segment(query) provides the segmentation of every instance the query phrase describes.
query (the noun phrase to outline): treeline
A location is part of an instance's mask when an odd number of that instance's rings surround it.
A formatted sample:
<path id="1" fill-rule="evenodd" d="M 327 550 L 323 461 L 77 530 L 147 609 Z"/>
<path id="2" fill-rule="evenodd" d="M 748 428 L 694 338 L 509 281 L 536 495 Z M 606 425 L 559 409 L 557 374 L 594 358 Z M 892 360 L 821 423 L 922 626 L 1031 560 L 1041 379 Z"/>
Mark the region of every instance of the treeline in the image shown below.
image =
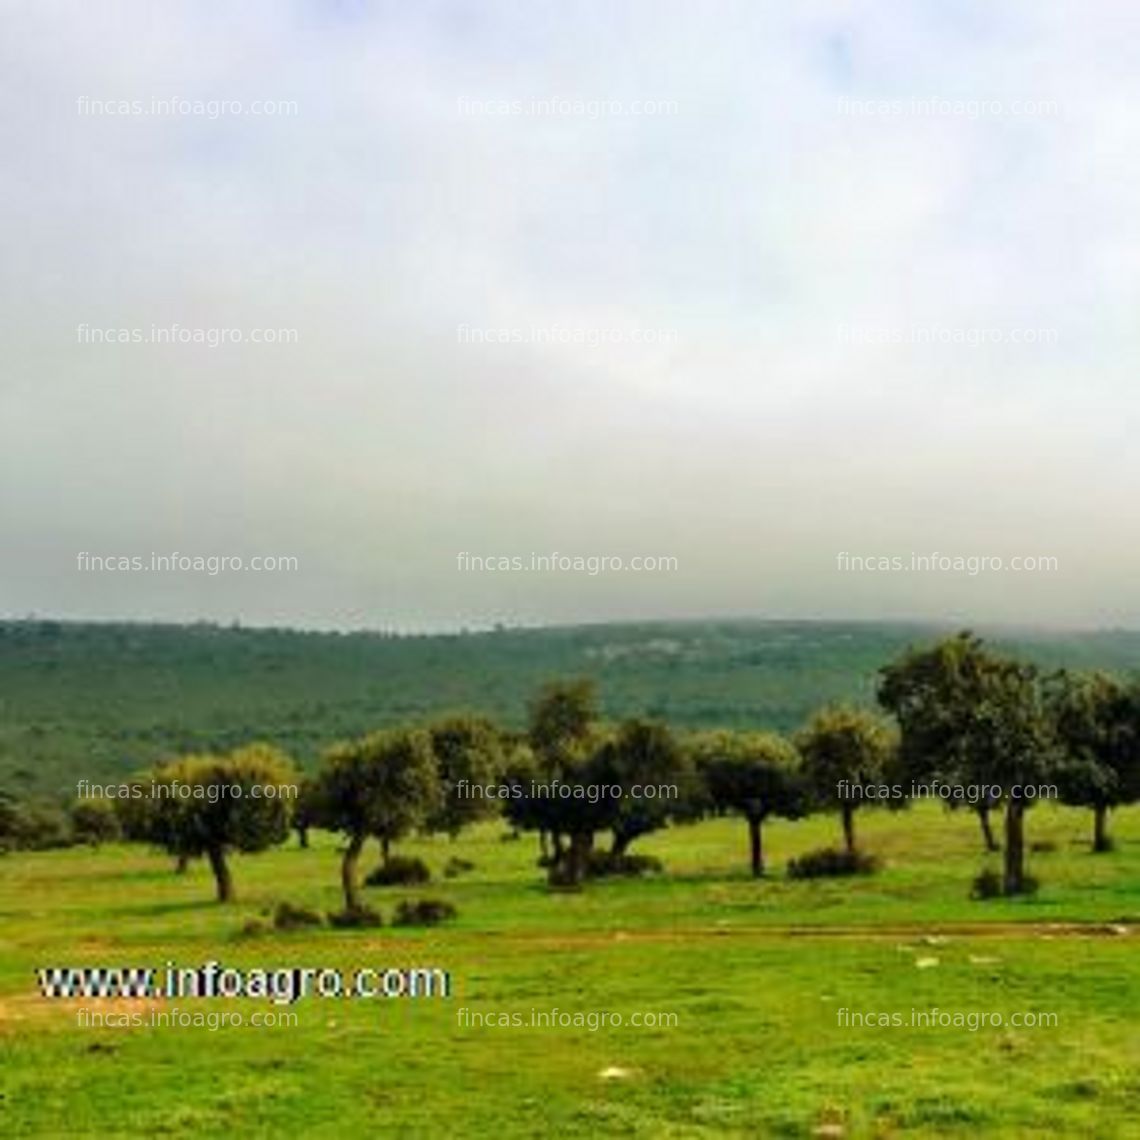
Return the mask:
<path id="1" fill-rule="evenodd" d="M 342 834 L 341 884 L 345 922 L 368 911 L 361 898 L 359 864 L 367 840 L 378 840 L 382 857 L 377 881 L 399 881 L 394 845 L 413 832 L 457 834 L 478 820 L 501 814 L 512 830 L 537 833 L 548 881 L 554 887 L 575 889 L 592 876 L 636 872 L 646 864 L 629 849 L 643 835 L 712 815 L 738 815 L 746 825 L 748 862 L 755 876 L 766 873 L 762 826 L 772 817 L 794 818 L 831 810 L 840 820 L 842 843 L 833 850 L 811 853 L 787 868 L 792 875 L 857 872 L 873 866 L 857 845 L 857 816 L 869 805 L 903 806 L 913 787 L 931 784 L 984 791 L 952 800 L 977 812 L 986 849 L 998 849 L 990 817 L 1001 814 L 1003 869 L 996 892 L 1014 896 L 1034 887 L 1025 867 L 1025 815 L 1047 787 L 1065 803 L 1092 809 L 1092 850 L 1108 851 L 1110 809 L 1140 799 L 1140 683 L 1101 673 L 1049 672 L 1000 652 L 966 631 L 925 648 L 909 650 L 878 672 L 878 711 L 839 704 L 822 707 L 792 734 L 740 729 L 679 733 L 661 720 L 633 717 L 612 724 L 601 716 L 595 683 L 585 679 L 550 681 L 530 701 L 526 728 L 508 731 L 485 717 L 464 714 L 371 733 L 330 748 L 314 776 L 303 777 L 283 751 L 261 743 L 220 755 L 187 756 L 159 765 L 105 798 L 73 802 L 65 821 L 44 819 L 44 808 L 0 799 L 0 847 L 45 846 L 123 838 L 158 845 L 181 862 L 200 856 L 209 860 L 221 902 L 235 897 L 228 854 L 260 851 L 314 827 Z"/>
<path id="2" fill-rule="evenodd" d="M 667 722 L 676 730 L 764 727 L 790 734 L 818 707 L 833 700 L 873 704 L 877 669 L 910 646 L 952 632 L 910 623 L 723 621 L 593 625 L 589 626 L 396 637 L 361 632 L 340 634 L 200 625 L 165 626 L 56 622 L 0 622 L 0 785 L 27 796 L 52 796 L 79 772 L 93 780 L 117 780 L 175 754 L 224 754 L 252 740 L 271 740 L 311 771 L 333 743 L 380 728 L 426 722 L 458 708 L 475 709 L 517 732 L 526 727 L 527 705 L 537 678 L 589 675 L 598 679 L 605 715 L 614 721 L 639 714 Z M 1043 666 L 1140 670 L 1140 631 L 1055 634 L 1004 633 L 998 645 Z"/>

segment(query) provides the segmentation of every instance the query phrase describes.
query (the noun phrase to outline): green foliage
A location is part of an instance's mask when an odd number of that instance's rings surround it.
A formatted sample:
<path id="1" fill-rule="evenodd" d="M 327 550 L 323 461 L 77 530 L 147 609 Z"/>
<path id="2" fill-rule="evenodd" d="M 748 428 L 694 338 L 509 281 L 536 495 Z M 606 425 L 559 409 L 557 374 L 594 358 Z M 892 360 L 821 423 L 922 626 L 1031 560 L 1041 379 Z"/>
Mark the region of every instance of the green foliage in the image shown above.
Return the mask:
<path id="1" fill-rule="evenodd" d="M 613 720 L 643 714 L 683 729 L 722 728 L 793 730 L 817 707 L 832 700 L 873 704 L 877 669 L 912 644 L 938 635 L 928 627 L 895 623 L 723 621 L 602 625 L 423 636 L 257 629 L 212 625 L 97 624 L 25 621 L 0 622 L 0 690 L 5 698 L 0 724 L 0 783 L 23 799 L 33 792 L 55 795 L 81 775 L 109 783 L 177 754 L 222 754 L 252 740 L 269 740 L 313 771 L 329 745 L 380 728 L 438 716 L 454 708 L 473 708 L 512 729 L 523 729 L 536 678 L 589 674 L 605 695 L 604 714 Z M 1102 669 L 1124 673 L 1140 668 L 1140 632 L 1004 635 L 995 643 L 1049 669 Z"/>
<path id="2" fill-rule="evenodd" d="M 590 851 L 586 869 L 587 878 L 628 877 L 637 877 L 653 874 L 661 874 L 664 870 L 664 865 L 660 859 L 654 856 L 638 854 L 616 854 L 611 851 Z"/>
<path id="3" fill-rule="evenodd" d="M 438 804 L 440 788 L 429 734 L 419 729 L 393 729 L 376 732 L 333 748 L 318 778 L 314 799 L 318 824 L 327 829 L 394 842 L 425 821 Z"/>
<path id="4" fill-rule="evenodd" d="M 880 862 L 876 856 L 859 850 L 827 848 L 808 852 L 788 862 L 787 877 L 796 880 L 873 874 L 879 868 Z"/>
<path id="5" fill-rule="evenodd" d="M 456 908 L 447 901 L 432 899 L 420 899 L 415 901 L 403 900 L 398 904 L 393 919 L 393 926 L 433 926 L 457 916 Z"/>
<path id="6" fill-rule="evenodd" d="M 690 742 L 690 752 L 703 779 L 708 806 L 715 812 L 738 812 L 749 824 L 752 874 L 759 877 L 764 871 L 761 828 L 764 821 L 773 815 L 793 819 L 806 814 L 809 804 L 799 753 L 789 741 L 775 733 L 746 733 L 721 731 L 696 735 Z"/>
<path id="7" fill-rule="evenodd" d="M 440 787 L 440 805 L 427 816 L 425 827 L 430 832 L 442 832 L 455 837 L 465 826 L 497 813 L 498 800 L 472 793 L 472 786 L 497 785 L 506 763 L 501 736 L 494 724 L 485 717 L 452 715 L 428 727 L 437 764 Z"/>
<path id="8" fill-rule="evenodd" d="M 994 899 L 1003 897 L 1006 893 L 1003 874 L 999 871 L 992 868 L 987 868 L 977 875 L 971 885 L 970 898 L 979 901 Z M 1037 893 L 1039 888 L 1039 880 L 1031 875 L 1025 875 L 1019 893 L 1023 895 L 1033 895 Z"/>
<path id="9" fill-rule="evenodd" d="M 1129 685 L 1103 673 L 1082 674 L 1063 671 L 1048 679 L 1046 693 L 1063 756 L 1057 773 L 1064 802 L 1094 809 L 1093 851 L 1111 850 L 1111 840 L 1105 828 L 1108 809 L 1140 799 L 1140 684 Z"/>
<path id="10" fill-rule="evenodd" d="M 322 918 L 319 912 L 302 907 L 296 906 L 286 901 L 278 902 L 273 914 L 273 928 L 279 931 L 293 930 L 322 925 Z"/>
<path id="11" fill-rule="evenodd" d="M 55 804 L 35 798 L 19 799 L 8 793 L 0 793 L 0 853 L 17 850 L 47 850 L 71 846 L 75 842 L 72 821 L 68 814 Z"/>
<path id="12" fill-rule="evenodd" d="M 380 912 L 367 906 L 360 905 L 348 908 L 338 912 L 331 912 L 327 915 L 330 926 L 340 929 L 375 928 L 383 926 L 383 919 Z"/>
<path id="13" fill-rule="evenodd" d="M 423 730 L 385 730 L 340 745 L 330 751 L 316 781 L 314 800 L 315 817 L 320 827 L 344 833 L 348 839 L 342 862 L 342 885 L 346 914 L 362 909 L 357 882 L 357 867 L 363 844 L 370 835 L 381 839 L 387 863 L 389 845 L 423 822 L 439 805 L 439 786 L 436 761 L 428 734 Z"/>
<path id="14" fill-rule="evenodd" d="M 365 880 L 367 886 L 378 887 L 398 885 L 419 885 L 430 881 L 431 873 L 426 863 L 418 858 L 399 855 L 395 855 L 369 873 Z"/>
<path id="15" fill-rule="evenodd" d="M 101 799 L 79 799 L 71 805 L 70 812 L 71 826 L 75 842 L 94 846 L 115 841 L 121 837 L 121 827 L 113 802 Z"/>
<path id="16" fill-rule="evenodd" d="M 226 855 L 233 850 L 249 853 L 261 851 L 284 840 L 288 832 L 291 793 L 298 777 L 287 757 L 267 744 L 245 746 L 226 756 L 187 756 L 162 764 L 138 785 L 143 795 L 116 799 L 126 837 L 154 843 L 175 856 L 208 856 L 215 877 L 219 902 L 229 902 L 234 894 Z"/>
<path id="17" fill-rule="evenodd" d="M 890 781 L 898 752 L 897 736 L 887 723 L 869 711 L 845 705 L 832 705 L 817 711 L 794 739 L 803 759 L 803 774 L 811 794 L 817 803 L 825 808 L 838 809 L 842 815 L 845 841 L 848 853 L 855 854 L 854 813 L 867 799 L 863 790 L 870 785 L 884 785 Z"/>
<path id="18" fill-rule="evenodd" d="M 968 631 L 925 649 L 913 649 L 883 670 L 879 694 L 882 705 L 894 713 L 901 727 L 903 767 L 912 772 L 925 768 L 926 773 L 966 785 L 998 787 L 1005 799 L 1005 893 L 1021 893 L 1025 883 L 1023 814 L 1036 798 L 1024 790 L 1059 777 L 1063 755 L 1057 740 L 1055 719 L 1048 707 L 1037 667 L 994 652 Z"/>

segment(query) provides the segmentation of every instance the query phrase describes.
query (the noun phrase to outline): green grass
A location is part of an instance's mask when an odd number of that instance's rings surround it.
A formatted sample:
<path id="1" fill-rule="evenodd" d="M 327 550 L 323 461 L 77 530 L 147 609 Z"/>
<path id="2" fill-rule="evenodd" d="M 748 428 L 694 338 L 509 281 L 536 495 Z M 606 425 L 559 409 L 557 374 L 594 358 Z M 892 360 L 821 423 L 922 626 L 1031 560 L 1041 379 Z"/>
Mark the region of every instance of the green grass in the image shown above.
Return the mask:
<path id="1" fill-rule="evenodd" d="M 578 895 L 551 895 L 542 885 L 533 837 L 503 843 L 499 825 L 487 825 L 453 843 L 439 838 L 400 845 L 427 860 L 438 878 L 426 888 L 368 890 L 367 897 L 389 917 L 398 898 L 445 897 L 460 909 L 456 923 L 431 930 L 309 931 L 241 939 L 239 929 L 279 899 L 327 910 L 338 908 L 336 839 L 320 834 L 309 852 L 292 847 L 234 860 L 239 903 L 218 907 L 204 866 L 177 877 L 162 855 L 127 847 L 12 855 L 0 861 L 0 1129 L 8 1136 L 139 1136 L 707 1137 L 804 1136 L 837 1124 L 846 1136 L 1136 1137 L 1140 1091 L 1140 961 L 1133 924 L 1140 920 L 1140 808 L 1113 819 L 1119 848 L 1110 855 L 1088 855 L 1089 814 L 1043 804 L 1030 814 L 1029 839 L 1057 846 L 1030 859 L 1044 886 L 1031 901 L 971 902 L 968 882 L 985 863 L 974 817 L 928 804 L 902 814 L 868 810 L 858 821 L 863 843 L 886 859 L 880 875 L 848 881 L 791 883 L 781 876 L 786 858 L 837 839 L 837 821 L 823 816 L 767 829 L 771 877 L 756 884 L 745 875 L 745 825 L 728 818 L 646 837 L 636 848 L 663 858 L 669 874 L 651 880 L 596 883 Z M 169 958 L 186 967 L 217 958 L 230 965 L 337 966 L 438 965 L 450 971 L 455 992 L 447 999 L 353 1001 L 312 997 L 291 1007 L 300 1024 L 283 1028 L 80 1028 L 73 1003 L 44 1001 L 32 973 L 40 965 L 163 965 Z M 1052 1028 L 844 1027 L 840 1009 L 904 1014 L 933 1007 L 946 1011 L 1044 1012 L 1058 1017 Z M 462 1027 L 460 1009 L 494 1014 L 552 1010 L 675 1014 L 676 1027 Z M 437 876 L 452 853 L 473 860 L 476 870 L 452 881 Z M 180 1000 L 181 1009 L 264 1009 L 266 1003 Z"/>

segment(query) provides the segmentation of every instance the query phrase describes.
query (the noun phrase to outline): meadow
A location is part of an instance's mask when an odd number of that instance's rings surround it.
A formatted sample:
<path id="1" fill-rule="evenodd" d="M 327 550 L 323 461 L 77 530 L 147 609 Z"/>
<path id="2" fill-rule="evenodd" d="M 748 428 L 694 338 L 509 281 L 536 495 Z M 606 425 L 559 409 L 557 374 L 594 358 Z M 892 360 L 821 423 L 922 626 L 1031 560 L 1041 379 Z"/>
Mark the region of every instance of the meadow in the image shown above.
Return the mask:
<path id="1" fill-rule="evenodd" d="M 307 851 L 295 843 L 233 861 L 239 901 L 219 907 L 201 860 L 177 876 L 168 857 L 136 845 L 13 854 L 0 859 L 0 1129 L 9 1136 L 280 1136 L 713 1137 L 1140 1136 L 1140 807 L 1114 816 L 1115 852 L 1091 855 L 1090 813 L 1045 803 L 1029 813 L 1030 869 L 1043 883 L 1036 897 L 980 902 L 968 898 L 970 880 L 986 863 L 974 815 L 927 802 L 904 812 L 861 811 L 860 842 L 885 860 L 878 875 L 843 880 L 789 881 L 782 874 L 787 858 L 838 839 L 834 816 L 774 822 L 766 830 L 769 876 L 748 878 L 746 830 L 739 818 L 712 819 L 647 835 L 634 848 L 664 861 L 662 876 L 594 882 L 577 894 L 547 890 L 532 835 L 510 840 L 500 822 L 484 823 L 457 838 L 410 839 L 398 849 L 428 861 L 435 880 L 424 888 L 367 888 L 367 901 L 389 917 L 398 899 L 428 896 L 452 901 L 459 916 L 441 927 L 241 933 L 282 899 L 328 912 L 339 905 L 337 837 L 318 833 Z M 112 1001 L 41 998 L 34 970 L 56 965 L 192 966 L 213 959 L 235 966 L 438 966 L 450 972 L 453 991 L 445 998 L 350 1000 L 312 996 L 284 1008 L 249 999 L 180 1000 L 181 1009 L 284 1009 L 296 1014 L 296 1025 L 94 1028 L 77 1024 L 79 1008 L 107 1010 Z M 912 1010 L 1036 1015 L 1039 1026 L 910 1024 Z M 526 1025 L 532 1011 L 620 1013 L 622 1025 Z M 853 1024 L 849 1012 L 899 1014 L 902 1025 Z M 523 1025 L 478 1024 L 470 1014 L 520 1013 Z M 449 880 L 439 873 L 453 855 L 472 861 L 474 870 Z M 656 1026 L 630 1025 L 633 1014 L 653 1014 Z"/>

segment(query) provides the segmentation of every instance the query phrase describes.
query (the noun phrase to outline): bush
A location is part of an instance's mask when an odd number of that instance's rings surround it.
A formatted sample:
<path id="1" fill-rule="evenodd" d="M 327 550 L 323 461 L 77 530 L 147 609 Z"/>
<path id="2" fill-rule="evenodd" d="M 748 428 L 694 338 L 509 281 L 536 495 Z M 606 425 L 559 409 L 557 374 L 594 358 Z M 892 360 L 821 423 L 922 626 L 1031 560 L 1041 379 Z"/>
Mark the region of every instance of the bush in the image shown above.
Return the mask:
<path id="1" fill-rule="evenodd" d="M 457 912 L 455 907 L 446 901 L 434 899 L 420 899 L 413 903 L 405 900 L 399 903 L 393 920 L 393 926 L 432 926 L 449 919 L 456 917 Z"/>
<path id="2" fill-rule="evenodd" d="M 271 932 L 271 927 L 267 922 L 259 918 L 251 918 L 244 923 L 239 933 L 239 937 L 250 938 L 258 938 L 266 936 Z"/>
<path id="3" fill-rule="evenodd" d="M 366 877 L 364 885 L 377 887 L 399 885 L 418 885 L 429 882 L 431 878 L 430 870 L 424 862 L 418 858 L 402 856 L 392 856 L 387 863 L 379 866 Z"/>
<path id="4" fill-rule="evenodd" d="M 75 842 L 96 846 L 103 842 L 112 842 L 120 838 L 121 832 L 118 816 L 112 802 L 98 799 L 77 800 L 70 808 L 71 826 Z"/>
<path id="5" fill-rule="evenodd" d="M 475 864 L 469 860 L 453 857 L 448 860 L 443 871 L 444 876 L 448 878 L 452 878 L 475 869 Z"/>
<path id="6" fill-rule="evenodd" d="M 994 869 L 987 869 L 982 872 L 973 880 L 970 898 L 974 900 L 981 901 L 996 898 L 1005 897 L 1003 875 Z M 1034 876 L 1024 875 L 1022 895 L 1033 895 L 1037 893 L 1039 882 Z"/>
<path id="7" fill-rule="evenodd" d="M 342 929 L 379 927 L 383 925 L 382 915 L 366 905 L 352 909 L 328 914 L 328 921 L 331 926 Z"/>
<path id="8" fill-rule="evenodd" d="M 287 902 L 280 902 L 275 909 L 273 916 L 273 925 L 276 930 L 291 930 L 305 927 L 320 926 L 323 920 L 318 912 L 295 906 Z"/>
<path id="9" fill-rule="evenodd" d="M 615 855 L 605 851 L 592 851 L 589 856 L 586 873 L 589 877 L 598 878 L 613 876 L 638 876 L 649 874 L 661 873 L 664 869 L 662 862 L 654 856 L 633 854 Z"/>
<path id="10" fill-rule="evenodd" d="M 843 849 L 826 848 L 809 852 L 799 858 L 789 861 L 787 872 L 790 879 L 811 879 L 827 877 L 839 877 L 873 873 L 880 868 L 880 861 L 876 856 L 861 851 L 849 852 Z"/>

